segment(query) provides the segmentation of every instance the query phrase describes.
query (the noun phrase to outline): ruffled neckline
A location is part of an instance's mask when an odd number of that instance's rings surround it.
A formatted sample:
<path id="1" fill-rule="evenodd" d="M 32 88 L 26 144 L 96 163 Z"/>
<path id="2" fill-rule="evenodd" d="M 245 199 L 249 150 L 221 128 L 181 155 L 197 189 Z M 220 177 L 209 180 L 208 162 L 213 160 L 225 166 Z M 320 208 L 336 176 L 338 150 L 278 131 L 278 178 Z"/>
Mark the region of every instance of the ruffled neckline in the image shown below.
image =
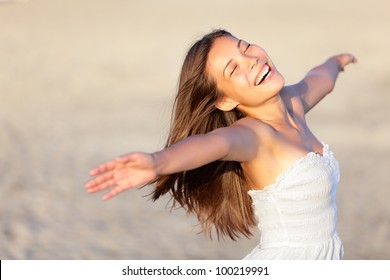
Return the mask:
<path id="1" fill-rule="evenodd" d="M 272 189 L 278 185 L 280 181 L 282 181 L 291 171 L 295 169 L 300 165 L 307 160 L 316 159 L 322 160 L 327 158 L 333 154 L 329 149 L 329 147 L 326 143 L 322 142 L 321 142 L 323 146 L 322 153 L 322 154 L 312 151 L 311 151 L 307 153 L 301 157 L 295 160 L 285 169 L 276 177 L 275 182 L 271 184 L 264 187 L 263 189 L 259 190 L 252 189 L 248 191 L 248 194 L 256 193 L 260 193 L 268 191 Z"/>

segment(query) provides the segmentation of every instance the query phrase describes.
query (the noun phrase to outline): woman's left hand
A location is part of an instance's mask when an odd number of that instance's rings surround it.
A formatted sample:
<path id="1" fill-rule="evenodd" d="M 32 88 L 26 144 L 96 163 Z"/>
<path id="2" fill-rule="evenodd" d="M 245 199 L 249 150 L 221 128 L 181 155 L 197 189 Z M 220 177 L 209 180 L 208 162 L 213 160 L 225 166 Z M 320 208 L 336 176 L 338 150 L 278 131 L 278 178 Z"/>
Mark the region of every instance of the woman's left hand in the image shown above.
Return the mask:
<path id="1" fill-rule="evenodd" d="M 339 71 L 344 71 L 345 66 L 346 66 L 351 63 L 356 63 L 357 61 L 356 57 L 354 55 L 348 53 L 336 55 L 330 58 L 331 59 L 333 59 L 337 61 L 339 66 Z"/>

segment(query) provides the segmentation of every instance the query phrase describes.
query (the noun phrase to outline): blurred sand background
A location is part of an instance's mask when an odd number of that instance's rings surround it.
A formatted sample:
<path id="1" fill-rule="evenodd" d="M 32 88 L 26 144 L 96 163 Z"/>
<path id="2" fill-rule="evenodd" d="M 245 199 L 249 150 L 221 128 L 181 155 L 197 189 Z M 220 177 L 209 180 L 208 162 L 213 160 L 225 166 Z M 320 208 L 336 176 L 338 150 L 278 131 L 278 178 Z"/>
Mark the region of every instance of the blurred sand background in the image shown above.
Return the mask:
<path id="1" fill-rule="evenodd" d="M 345 244 L 345 259 L 390 259 L 390 21 L 390 3 L 383 0 L 270 1 L 254 0 L 139 1 L 125 0 L 53 0 L 2 1 L 0 7 L 0 259 L 241 259 L 258 243 L 258 233 L 250 240 L 243 238 L 236 242 L 211 240 L 197 233 L 196 221 L 179 210 L 170 212 L 166 207 L 167 199 L 152 204 L 145 196 L 151 189 L 129 191 L 108 202 L 102 203 L 99 195 L 87 195 L 83 186 L 88 179 L 88 169 L 110 158 L 135 150 L 153 151 L 162 147 L 166 136 L 179 71 L 185 53 L 193 41 L 214 28 L 226 28 L 238 37 L 257 43 L 266 49 L 288 83 L 297 82 L 309 68 L 340 52 L 351 52 L 357 56 L 359 63 L 351 66 L 340 76 L 334 92 L 308 115 L 309 124 L 318 137 L 330 145 L 340 163 L 342 176 L 338 191 L 339 235 Z"/>

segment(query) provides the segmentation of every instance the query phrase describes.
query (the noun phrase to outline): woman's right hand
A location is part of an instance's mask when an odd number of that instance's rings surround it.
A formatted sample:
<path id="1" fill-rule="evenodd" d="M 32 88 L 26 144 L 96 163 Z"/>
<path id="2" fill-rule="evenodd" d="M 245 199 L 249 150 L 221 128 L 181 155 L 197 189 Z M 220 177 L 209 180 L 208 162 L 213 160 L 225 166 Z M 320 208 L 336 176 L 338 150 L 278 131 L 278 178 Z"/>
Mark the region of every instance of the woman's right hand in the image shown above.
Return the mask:
<path id="1" fill-rule="evenodd" d="M 94 178 L 87 182 L 85 186 L 89 193 L 94 193 L 110 189 L 102 198 L 103 200 L 107 200 L 128 189 L 143 186 L 154 180 L 157 176 L 155 159 L 152 154 L 140 152 L 134 152 L 104 163 L 91 170 L 90 173 Z"/>

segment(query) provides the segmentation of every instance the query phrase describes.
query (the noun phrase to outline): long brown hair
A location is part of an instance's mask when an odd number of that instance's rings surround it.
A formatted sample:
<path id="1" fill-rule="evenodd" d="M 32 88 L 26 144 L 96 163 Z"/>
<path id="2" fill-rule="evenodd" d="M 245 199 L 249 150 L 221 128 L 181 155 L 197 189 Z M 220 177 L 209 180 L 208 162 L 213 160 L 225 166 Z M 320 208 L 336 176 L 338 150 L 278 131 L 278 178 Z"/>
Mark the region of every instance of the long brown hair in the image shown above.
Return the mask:
<path id="1" fill-rule="evenodd" d="M 152 194 L 154 200 L 169 192 L 172 196 L 174 208 L 178 204 L 189 213 L 196 214 L 204 232 L 211 237 L 214 226 L 218 238 L 228 235 L 233 241 L 241 234 L 247 237 L 251 235 L 250 228 L 256 224 L 242 168 L 238 162 L 228 161 L 215 161 L 199 168 L 169 175 L 165 175 L 158 178 Z M 198 134 L 205 134 L 221 127 L 226 127 L 244 116 L 241 112 L 236 109 L 228 112 L 219 111 L 216 107 L 216 103 L 223 95 L 210 75 L 206 75 L 206 70 L 208 55 L 215 39 L 224 36 L 232 36 L 229 32 L 222 30 L 215 30 L 196 42 L 189 50 L 183 64 L 178 85 L 178 91 L 174 104 L 170 132 L 166 143 L 167 147 L 187 137 Z"/>

